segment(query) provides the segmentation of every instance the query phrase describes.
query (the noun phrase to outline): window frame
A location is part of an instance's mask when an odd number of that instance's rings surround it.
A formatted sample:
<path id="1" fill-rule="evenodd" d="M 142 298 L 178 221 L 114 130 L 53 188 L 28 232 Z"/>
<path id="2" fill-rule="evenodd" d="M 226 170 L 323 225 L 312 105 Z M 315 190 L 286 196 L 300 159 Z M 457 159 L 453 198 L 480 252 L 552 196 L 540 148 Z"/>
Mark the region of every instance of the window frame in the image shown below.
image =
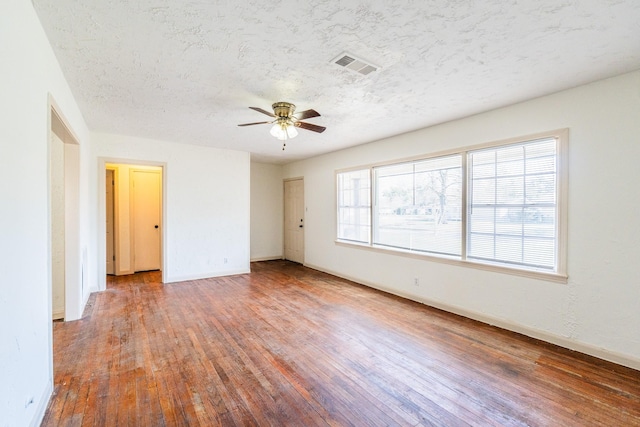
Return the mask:
<path id="1" fill-rule="evenodd" d="M 336 171 L 335 176 L 335 182 L 336 196 L 335 201 L 336 205 L 335 209 L 336 215 L 336 241 L 345 242 L 357 245 L 367 245 L 371 243 L 372 237 L 372 221 L 373 219 L 371 195 L 372 197 L 372 170 L 368 167 L 359 167 L 355 168 L 352 168 Z M 365 242 L 358 240 L 342 238 L 337 237 L 340 231 L 341 219 L 341 208 L 343 208 L 340 202 L 341 198 L 339 183 L 340 185 L 340 180 L 339 175 L 348 173 L 366 171 L 368 172 L 369 186 L 369 195 L 368 218 L 369 225 L 368 236 L 368 241 Z M 360 208 L 362 206 L 356 206 L 356 208 Z"/>
<path id="2" fill-rule="evenodd" d="M 335 245 L 350 247 L 407 257 L 497 272 L 562 283 L 567 283 L 568 195 L 568 154 L 569 128 L 555 130 L 474 145 L 443 151 L 354 167 L 335 171 L 336 207 Z M 554 238 L 556 242 L 556 271 L 547 271 L 527 268 L 515 265 L 507 265 L 495 262 L 467 259 L 468 221 L 468 193 L 469 181 L 467 159 L 470 152 L 480 150 L 527 143 L 550 138 L 556 139 L 556 232 Z M 376 186 L 374 168 L 426 160 L 458 154 L 462 157 L 461 220 L 461 256 L 442 255 L 374 244 L 373 240 L 375 223 L 374 209 Z M 370 179 L 370 229 L 368 242 L 356 242 L 337 238 L 339 223 L 338 195 L 339 173 L 368 170 Z"/>

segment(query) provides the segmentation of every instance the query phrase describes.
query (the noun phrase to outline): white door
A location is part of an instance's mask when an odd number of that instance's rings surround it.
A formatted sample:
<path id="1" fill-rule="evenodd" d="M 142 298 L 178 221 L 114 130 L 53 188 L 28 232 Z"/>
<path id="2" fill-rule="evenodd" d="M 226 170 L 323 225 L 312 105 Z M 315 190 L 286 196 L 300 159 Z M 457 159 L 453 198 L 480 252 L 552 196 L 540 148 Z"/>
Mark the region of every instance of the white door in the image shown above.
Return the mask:
<path id="1" fill-rule="evenodd" d="M 160 269 L 161 249 L 161 173 L 157 171 L 135 170 L 132 173 L 133 228 L 134 260 L 134 272 Z"/>
<path id="2" fill-rule="evenodd" d="M 284 215 L 284 255 L 285 259 L 300 263 L 304 263 L 304 181 L 300 179 L 284 181 L 284 200 L 285 204 Z"/>
<path id="3" fill-rule="evenodd" d="M 106 249 L 107 256 L 106 261 L 106 273 L 111 275 L 115 274 L 115 265 L 114 222 L 114 171 L 109 169 L 106 172 Z"/>

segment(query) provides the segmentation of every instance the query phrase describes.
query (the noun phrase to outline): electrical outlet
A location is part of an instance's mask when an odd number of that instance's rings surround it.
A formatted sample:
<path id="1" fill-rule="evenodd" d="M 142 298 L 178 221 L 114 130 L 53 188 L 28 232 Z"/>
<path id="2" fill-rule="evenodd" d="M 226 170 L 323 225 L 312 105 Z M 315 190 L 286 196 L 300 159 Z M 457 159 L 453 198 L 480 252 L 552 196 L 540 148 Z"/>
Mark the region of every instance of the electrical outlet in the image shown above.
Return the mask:
<path id="1" fill-rule="evenodd" d="M 419 280 L 416 276 L 414 279 L 414 284 L 415 286 L 419 286 Z"/>

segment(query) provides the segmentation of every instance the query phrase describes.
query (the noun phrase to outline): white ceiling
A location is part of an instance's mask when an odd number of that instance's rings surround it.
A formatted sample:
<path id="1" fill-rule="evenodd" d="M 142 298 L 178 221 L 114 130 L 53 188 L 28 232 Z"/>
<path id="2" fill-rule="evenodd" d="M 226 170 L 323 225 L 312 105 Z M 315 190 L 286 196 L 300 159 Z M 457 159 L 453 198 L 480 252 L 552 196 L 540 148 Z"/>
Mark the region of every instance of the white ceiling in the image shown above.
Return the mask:
<path id="1" fill-rule="evenodd" d="M 254 160 L 283 163 L 371 141 L 474 114 L 640 68 L 640 0 L 306 0 L 240 0 L 32 0 L 77 101 L 91 130 L 248 151 Z M 274 101 L 293 101 L 298 111 L 313 108 L 323 115 L 306 121 L 328 127 L 322 135 L 304 130 L 281 151 L 281 143 L 269 134 L 269 126 L 236 127 L 240 123 L 263 121 L 270 118 L 246 107 L 252 106 L 270 110 Z M 365 77 L 333 64 L 331 60 L 346 51 L 382 68 Z"/>

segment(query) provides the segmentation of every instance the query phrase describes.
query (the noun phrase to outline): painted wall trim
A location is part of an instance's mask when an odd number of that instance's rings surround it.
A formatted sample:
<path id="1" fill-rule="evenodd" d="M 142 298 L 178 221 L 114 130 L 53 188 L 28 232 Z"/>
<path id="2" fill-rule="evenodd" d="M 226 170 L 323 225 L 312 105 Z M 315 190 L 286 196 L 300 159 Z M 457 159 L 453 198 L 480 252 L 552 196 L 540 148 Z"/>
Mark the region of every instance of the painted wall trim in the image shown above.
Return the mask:
<path id="1" fill-rule="evenodd" d="M 48 92 L 48 111 L 54 110 L 55 114 L 60 121 L 60 123 L 64 128 L 64 132 L 68 133 L 68 138 L 64 138 L 63 141 L 65 143 L 70 143 L 76 145 L 80 145 L 79 142 L 80 140 L 77 135 L 69 124 L 69 121 L 52 94 Z M 51 131 L 52 127 L 51 118 L 49 117 L 48 127 Z"/>
<path id="2" fill-rule="evenodd" d="M 221 271 L 209 273 L 205 273 L 193 275 L 177 276 L 167 276 L 163 283 L 167 284 L 172 283 L 176 283 L 188 281 L 205 279 L 219 277 L 223 277 L 236 275 L 249 274 L 251 269 L 242 269 L 240 270 L 233 270 Z"/>
<path id="3" fill-rule="evenodd" d="M 333 275 L 375 289 L 404 298 L 471 319 L 537 339 L 569 349 L 640 371 L 640 359 L 573 340 L 557 335 L 524 326 L 517 323 L 494 318 L 480 313 L 432 300 L 401 292 L 373 283 L 364 281 L 321 267 L 304 263 L 306 267 Z"/>
<path id="4" fill-rule="evenodd" d="M 282 255 L 276 255 L 274 256 L 258 257 L 250 259 L 250 262 L 256 262 L 267 261 L 280 260 L 284 259 Z"/>

